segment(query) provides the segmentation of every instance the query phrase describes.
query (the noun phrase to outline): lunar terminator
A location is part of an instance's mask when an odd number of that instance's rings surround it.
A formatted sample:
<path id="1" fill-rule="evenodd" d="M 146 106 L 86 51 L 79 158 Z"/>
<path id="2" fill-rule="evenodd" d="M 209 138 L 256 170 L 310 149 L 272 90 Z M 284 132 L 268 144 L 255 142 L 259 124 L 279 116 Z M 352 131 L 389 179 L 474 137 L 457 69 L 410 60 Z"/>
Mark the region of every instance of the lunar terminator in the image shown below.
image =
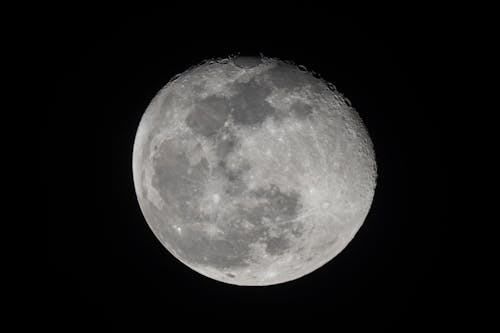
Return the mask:
<path id="1" fill-rule="evenodd" d="M 214 61 L 208 61 L 189 69 L 168 83 L 154 98 L 143 115 L 136 134 L 133 155 L 133 176 L 138 201 L 147 222 L 156 236 L 172 255 L 197 272 L 218 281 L 239 285 L 271 285 L 293 280 L 312 272 L 332 259 L 348 245 L 366 218 L 373 198 L 376 182 L 376 164 L 372 142 L 357 112 L 334 87 L 306 70 L 288 62 L 264 57 L 231 57 Z"/>

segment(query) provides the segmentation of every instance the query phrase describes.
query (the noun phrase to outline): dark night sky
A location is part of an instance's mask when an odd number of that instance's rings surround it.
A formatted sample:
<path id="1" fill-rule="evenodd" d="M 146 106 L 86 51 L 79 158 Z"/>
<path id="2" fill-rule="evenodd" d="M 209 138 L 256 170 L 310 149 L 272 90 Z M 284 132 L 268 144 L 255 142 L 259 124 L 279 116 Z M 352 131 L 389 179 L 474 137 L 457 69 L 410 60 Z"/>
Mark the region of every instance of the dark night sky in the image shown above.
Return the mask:
<path id="1" fill-rule="evenodd" d="M 403 14 L 372 17 L 332 17 L 327 20 L 311 17 L 301 21 L 285 15 L 275 20 L 256 17 L 230 21 L 173 19 L 169 12 L 141 16 L 77 15 L 75 10 L 54 20 L 48 30 L 46 46 L 51 55 L 49 69 L 56 82 L 53 101 L 42 130 L 44 172 L 47 176 L 48 267 L 51 278 L 47 290 L 47 307 L 55 318 L 78 323 L 106 322 L 112 325 L 148 314 L 150 324 L 164 327 L 181 317 L 188 317 L 194 324 L 199 316 L 210 316 L 222 323 L 228 318 L 252 321 L 258 318 L 305 318 L 311 320 L 350 321 L 387 325 L 429 323 L 441 318 L 447 295 L 445 244 L 447 197 L 447 177 L 444 165 L 446 128 L 444 124 L 445 111 L 439 107 L 440 40 L 431 27 L 432 18 L 413 17 Z M 134 135 L 142 114 L 154 95 L 172 76 L 205 59 L 237 53 L 258 54 L 295 61 L 320 74 L 349 98 L 362 117 L 374 143 L 378 166 L 378 183 L 372 208 L 363 226 L 348 247 L 331 262 L 309 275 L 289 283 L 267 287 L 240 287 L 223 284 L 204 277 L 185 266 L 168 253 L 151 232 L 140 211 L 133 188 L 131 162 Z"/>

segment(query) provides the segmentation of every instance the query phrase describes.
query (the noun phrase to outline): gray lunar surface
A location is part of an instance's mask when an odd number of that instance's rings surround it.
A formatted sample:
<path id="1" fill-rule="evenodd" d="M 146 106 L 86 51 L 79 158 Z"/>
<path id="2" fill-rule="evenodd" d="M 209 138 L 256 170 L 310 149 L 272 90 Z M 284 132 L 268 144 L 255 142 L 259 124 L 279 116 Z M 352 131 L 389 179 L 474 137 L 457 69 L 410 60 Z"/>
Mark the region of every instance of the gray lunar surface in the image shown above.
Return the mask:
<path id="1" fill-rule="evenodd" d="M 358 114 L 346 99 L 331 85 L 302 68 L 281 60 L 262 57 L 232 57 L 202 63 L 175 77 L 154 98 L 143 115 L 136 134 L 133 153 L 133 176 L 138 201 L 148 224 L 156 236 L 172 255 L 195 271 L 216 280 L 237 285 L 271 285 L 293 280 L 312 272 L 332 259 L 350 242 L 366 218 L 373 198 L 376 182 L 376 164 L 372 142 Z"/>

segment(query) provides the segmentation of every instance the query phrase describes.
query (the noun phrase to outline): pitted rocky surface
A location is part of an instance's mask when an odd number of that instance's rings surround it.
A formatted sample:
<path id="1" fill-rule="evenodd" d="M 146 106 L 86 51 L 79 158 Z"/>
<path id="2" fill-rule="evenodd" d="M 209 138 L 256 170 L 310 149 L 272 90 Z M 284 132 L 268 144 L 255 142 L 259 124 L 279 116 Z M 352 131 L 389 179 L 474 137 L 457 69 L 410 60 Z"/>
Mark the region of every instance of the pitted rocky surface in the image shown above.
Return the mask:
<path id="1" fill-rule="evenodd" d="M 331 90 L 325 82 L 290 64 L 271 59 L 240 57 L 229 61 L 209 62 L 191 69 L 168 84 L 151 103 L 141 122 L 134 147 L 134 181 L 142 211 L 155 234 L 177 258 L 196 271 L 218 280 L 241 285 L 261 285 L 279 283 L 297 278 L 314 270 L 328 261 L 344 248 L 362 224 L 371 204 L 375 185 L 376 169 L 371 142 L 357 114 L 347 104 L 341 95 Z"/>

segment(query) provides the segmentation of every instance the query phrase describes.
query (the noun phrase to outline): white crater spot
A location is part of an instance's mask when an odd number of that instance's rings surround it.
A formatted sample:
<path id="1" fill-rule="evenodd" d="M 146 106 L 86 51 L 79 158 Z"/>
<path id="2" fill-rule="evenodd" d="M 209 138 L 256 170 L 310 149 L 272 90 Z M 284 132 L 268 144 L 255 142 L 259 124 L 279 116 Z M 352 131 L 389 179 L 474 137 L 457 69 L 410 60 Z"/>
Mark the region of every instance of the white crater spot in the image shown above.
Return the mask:
<path id="1" fill-rule="evenodd" d="M 220 196 L 219 194 L 215 194 L 212 196 L 214 204 L 218 204 L 220 200 Z"/>

